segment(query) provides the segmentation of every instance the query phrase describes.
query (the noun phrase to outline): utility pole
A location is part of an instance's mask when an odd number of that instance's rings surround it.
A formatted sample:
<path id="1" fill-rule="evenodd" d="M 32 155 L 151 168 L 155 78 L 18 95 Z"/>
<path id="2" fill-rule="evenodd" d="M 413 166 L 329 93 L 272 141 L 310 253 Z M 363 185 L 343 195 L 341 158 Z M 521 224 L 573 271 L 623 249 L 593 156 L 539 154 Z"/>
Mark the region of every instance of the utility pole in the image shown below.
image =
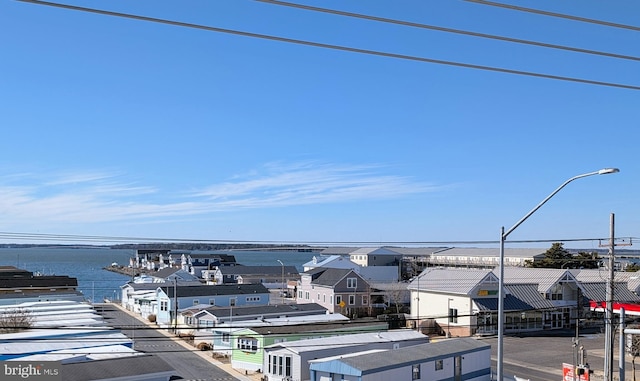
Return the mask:
<path id="1" fill-rule="evenodd" d="M 619 381 L 625 381 L 625 373 L 626 369 L 625 358 L 625 336 L 624 332 L 625 328 L 625 309 L 621 307 L 620 309 L 619 330 Z"/>
<path id="2" fill-rule="evenodd" d="M 605 329 L 604 376 L 603 381 L 613 381 L 614 346 L 615 330 L 613 321 L 614 301 L 614 275 L 615 259 L 614 255 L 615 251 L 615 217 L 614 213 L 611 213 L 610 218 L 610 236 L 608 245 L 603 245 L 608 247 L 609 254 L 608 269 L 609 271 L 606 292 L 607 290 L 605 317 Z M 620 244 L 616 246 L 629 246 L 630 244 Z M 621 335 L 621 340 L 625 339 Z"/>
<path id="3" fill-rule="evenodd" d="M 614 340 L 613 319 L 614 284 L 614 267 L 615 263 L 614 256 L 614 245 L 615 247 L 614 234 L 615 229 L 614 224 L 615 218 L 613 213 L 610 214 L 610 238 L 608 246 L 609 248 L 609 259 L 608 270 L 609 270 L 606 293 L 605 328 L 604 376 L 603 381 L 613 381 L 613 344 Z"/>

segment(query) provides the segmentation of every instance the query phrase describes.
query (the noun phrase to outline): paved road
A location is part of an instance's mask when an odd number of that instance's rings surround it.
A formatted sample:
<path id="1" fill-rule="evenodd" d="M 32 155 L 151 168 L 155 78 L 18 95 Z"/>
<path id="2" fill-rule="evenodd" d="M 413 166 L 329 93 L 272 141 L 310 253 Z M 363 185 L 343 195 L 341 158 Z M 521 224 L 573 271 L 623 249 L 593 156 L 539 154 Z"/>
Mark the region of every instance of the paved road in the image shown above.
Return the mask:
<path id="1" fill-rule="evenodd" d="M 134 340 L 135 349 L 144 352 L 156 354 L 172 366 L 180 377 L 175 379 L 206 381 L 230 381 L 244 378 L 240 376 L 233 375 L 218 367 L 210 361 L 202 358 L 198 352 L 184 347 L 162 332 L 146 324 L 114 305 L 106 304 L 97 306 L 96 310 L 104 316 L 109 325 L 121 329 L 123 333 Z M 513 375 L 533 381 L 561 381 L 563 363 L 573 364 L 574 355 L 573 343 L 576 332 L 566 331 L 555 331 L 536 336 L 504 336 L 504 350 L 503 367 L 505 380 L 513 381 Z M 579 337 L 580 343 L 587 351 L 587 361 L 594 371 L 591 380 L 601 380 L 604 364 L 604 334 L 597 332 L 582 332 Z M 492 366 L 495 374 L 497 355 L 497 337 L 480 339 L 492 346 Z M 616 336 L 614 367 L 614 378 L 618 380 L 618 345 Z M 626 380 L 633 380 L 631 359 L 627 357 Z"/>
<path id="2" fill-rule="evenodd" d="M 514 375 L 533 381 L 562 381 L 562 363 L 572 364 L 574 356 L 573 341 L 576 333 L 567 331 L 554 331 L 541 336 L 523 337 L 505 336 L 503 341 L 504 347 L 503 366 L 504 376 L 512 380 Z M 586 348 L 587 361 L 594 373 L 590 379 L 594 380 L 602 380 L 604 364 L 604 334 L 597 332 L 579 334 L 579 344 Z M 496 369 L 497 351 L 497 337 L 482 339 L 492 345 L 492 365 L 494 370 Z M 614 362 L 614 379 L 618 379 L 618 338 L 616 335 Z M 631 359 L 627 356 L 625 380 L 633 380 Z"/>
<path id="3" fill-rule="evenodd" d="M 200 356 L 197 351 L 188 349 L 155 328 L 149 326 L 126 312 L 111 304 L 103 304 L 95 307 L 96 311 L 102 315 L 110 326 L 116 328 L 133 340 L 135 350 L 156 355 L 168 363 L 176 372 L 177 376 L 172 379 L 179 380 L 210 381 L 235 381 L 239 379 L 233 376 Z"/>

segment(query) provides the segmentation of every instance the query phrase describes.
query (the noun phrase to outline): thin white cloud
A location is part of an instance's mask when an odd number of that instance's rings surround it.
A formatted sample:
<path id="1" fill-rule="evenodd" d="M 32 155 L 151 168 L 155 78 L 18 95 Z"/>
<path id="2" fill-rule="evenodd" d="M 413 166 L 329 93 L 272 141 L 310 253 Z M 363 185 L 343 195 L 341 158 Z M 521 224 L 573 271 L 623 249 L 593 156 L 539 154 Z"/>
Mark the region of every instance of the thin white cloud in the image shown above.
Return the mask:
<path id="1" fill-rule="evenodd" d="M 263 173 L 252 173 L 243 177 L 237 176 L 231 181 L 210 186 L 193 195 L 208 198 L 213 205 L 233 207 L 268 207 L 339 202 L 387 198 L 438 190 L 439 187 L 412 181 L 409 177 L 380 174 L 382 168 L 371 166 L 347 166 L 315 165 L 304 165 L 277 167 L 273 165 L 266 165 Z"/>
<path id="2" fill-rule="evenodd" d="M 442 188 L 414 181 L 410 177 L 382 174 L 386 168 L 373 166 L 354 166 L 306 163 L 291 165 L 280 165 L 272 163 L 250 173 L 234 176 L 229 181 L 212 185 L 186 195 L 168 194 L 161 189 L 150 186 L 142 186 L 119 180 L 118 176 L 98 172 L 70 174 L 55 177 L 49 174 L 44 181 L 40 177 L 17 176 L 8 181 L 10 175 L 0 177 L 0 211 L 7 221 L 27 223 L 31 221 L 37 225 L 38 221 L 73 223 L 82 223 L 116 221 L 127 221 L 185 216 L 252 208 L 269 208 L 304 205 L 339 203 L 379 199 L 399 198 L 407 195 L 436 191 Z"/>

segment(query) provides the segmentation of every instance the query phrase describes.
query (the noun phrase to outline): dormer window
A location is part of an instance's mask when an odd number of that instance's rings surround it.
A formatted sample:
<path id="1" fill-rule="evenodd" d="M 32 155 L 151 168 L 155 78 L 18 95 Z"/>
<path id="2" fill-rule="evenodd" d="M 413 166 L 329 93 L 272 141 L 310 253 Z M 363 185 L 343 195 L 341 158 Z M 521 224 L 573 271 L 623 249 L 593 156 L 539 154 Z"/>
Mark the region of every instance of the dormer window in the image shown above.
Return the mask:
<path id="1" fill-rule="evenodd" d="M 347 278 L 347 288 L 357 288 L 357 278 Z"/>

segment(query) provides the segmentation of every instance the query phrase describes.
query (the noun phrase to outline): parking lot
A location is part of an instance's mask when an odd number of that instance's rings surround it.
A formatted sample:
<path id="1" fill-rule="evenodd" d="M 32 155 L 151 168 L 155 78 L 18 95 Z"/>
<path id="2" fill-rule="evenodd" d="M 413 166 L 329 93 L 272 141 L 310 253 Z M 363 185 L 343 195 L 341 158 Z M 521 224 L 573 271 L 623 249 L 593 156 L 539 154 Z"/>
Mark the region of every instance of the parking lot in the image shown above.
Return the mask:
<path id="1" fill-rule="evenodd" d="M 503 364 L 504 376 L 512 381 L 514 375 L 531 381 L 562 380 L 562 363 L 573 364 L 575 354 L 574 350 L 575 332 L 567 330 L 548 332 L 544 335 L 520 336 L 505 336 L 503 342 Z M 578 346 L 583 346 L 586 352 L 586 360 L 593 372 L 590 379 L 597 381 L 603 379 L 604 361 L 604 351 L 605 335 L 598 330 L 591 330 L 579 334 Z M 493 370 L 496 370 L 497 350 L 497 336 L 481 339 L 492 345 Z M 619 372 L 618 363 L 618 336 L 616 336 L 614 346 L 614 379 L 618 379 Z M 633 380 L 631 358 L 626 356 L 626 365 L 625 380 Z"/>

